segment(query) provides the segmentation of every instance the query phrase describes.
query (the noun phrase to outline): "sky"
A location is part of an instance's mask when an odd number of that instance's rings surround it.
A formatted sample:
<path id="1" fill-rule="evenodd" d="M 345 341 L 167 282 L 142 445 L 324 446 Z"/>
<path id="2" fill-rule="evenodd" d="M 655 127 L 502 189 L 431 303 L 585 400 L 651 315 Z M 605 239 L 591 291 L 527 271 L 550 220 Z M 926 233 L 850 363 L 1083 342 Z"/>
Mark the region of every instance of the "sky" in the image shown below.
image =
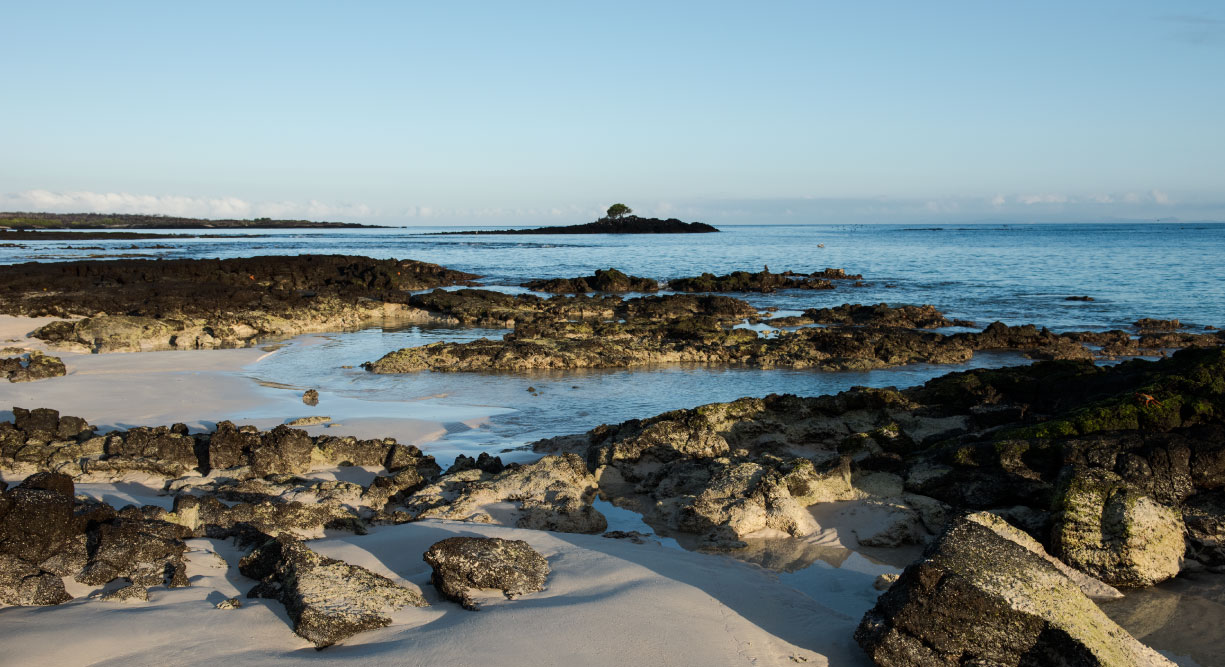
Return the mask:
<path id="1" fill-rule="evenodd" d="M 919 222 L 1225 220 L 1225 2 L 616 2 L 377 2 L 37 3 L 0 0 L 0 210 L 149 213 L 217 218 L 279 217 L 411 225 L 519 225 L 587 222 L 617 201 L 641 214 L 729 224 Z"/>

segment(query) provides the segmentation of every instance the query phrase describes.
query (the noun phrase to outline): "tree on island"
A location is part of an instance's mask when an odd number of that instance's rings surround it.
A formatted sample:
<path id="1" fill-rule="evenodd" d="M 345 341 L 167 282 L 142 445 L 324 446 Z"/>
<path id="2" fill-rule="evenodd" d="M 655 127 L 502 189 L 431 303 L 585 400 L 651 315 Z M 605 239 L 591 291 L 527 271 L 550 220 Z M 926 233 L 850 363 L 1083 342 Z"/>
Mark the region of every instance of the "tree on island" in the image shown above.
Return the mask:
<path id="1" fill-rule="evenodd" d="M 610 219 L 618 219 L 624 216 L 632 213 L 632 209 L 621 203 L 615 203 L 607 209 L 607 217 Z"/>

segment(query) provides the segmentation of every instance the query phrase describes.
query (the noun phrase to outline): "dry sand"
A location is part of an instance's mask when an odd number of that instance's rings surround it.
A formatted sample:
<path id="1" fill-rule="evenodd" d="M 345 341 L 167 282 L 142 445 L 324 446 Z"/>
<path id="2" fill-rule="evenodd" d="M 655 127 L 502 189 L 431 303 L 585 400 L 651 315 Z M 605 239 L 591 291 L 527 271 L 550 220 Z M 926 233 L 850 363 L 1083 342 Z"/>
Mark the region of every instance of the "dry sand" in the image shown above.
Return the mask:
<path id="1" fill-rule="evenodd" d="M 192 665 L 232 660 L 245 665 L 358 662 L 379 665 L 796 665 L 870 665 L 851 638 L 858 618 L 833 610 L 783 584 L 770 572 L 725 558 L 605 538 L 440 521 L 377 528 L 368 536 L 345 535 L 311 542 L 315 551 L 371 569 L 421 590 L 432 606 L 397 611 L 390 627 L 359 634 L 321 652 L 293 633 L 281 604 L 270 600 L 244 600 L 239 610 L 216 610 L 217 601 L 244 594 L 256 583 L 240 576 L 234 566 L 239 555 L 227 541 L 190 540 L 189 589 L 153 588 L 150 603 L 114 604 L 80 598 L 55 608 L 0 608 L 0 642 L 7 664 Z M 470 612 L 440 598 L 428 583 L 429 569 L 420 557 L 433 542 L 460 534 L 524 539 L 548 558 L 552 570 L 546 590 L 509 601 L 493 593 L 483 599 L 483 611 Z M 74 593 L 87 594 L 91 589 L 78 586 Z M 860 575 L 869 589 L 872 577 Z"/>

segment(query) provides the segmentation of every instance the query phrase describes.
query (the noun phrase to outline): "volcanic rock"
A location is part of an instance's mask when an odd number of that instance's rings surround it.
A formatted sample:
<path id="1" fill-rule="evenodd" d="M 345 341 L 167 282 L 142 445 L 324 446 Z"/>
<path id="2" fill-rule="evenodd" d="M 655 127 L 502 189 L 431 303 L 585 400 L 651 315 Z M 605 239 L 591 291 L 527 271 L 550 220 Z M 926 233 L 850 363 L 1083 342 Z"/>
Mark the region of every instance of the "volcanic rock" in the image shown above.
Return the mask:
<path id="1" fill-rule="evenodd" d="M 619 292 L 653 292 L 659 290 L 659 283 L 653 279 L 629 276 L 613 268 L 605 270 L 596 270 L 594 275 L 569 279 L 532 280 L 521 285 L 535 291 L 562 294 L 560 293 Z"/>
<path id="2" fill-rule="evenodd" d="M 1074 582 L 1045 558 L 1041 546 L 1003 520 L 985 512 L 959 518 L 926 552 L 923 559 L 907 567 L 860 622 L 854 638 L 878 666 L 911 666 L 965 664 L 1022 665 L 1172 665 L 1169 661 L 1138 641 L 1104 615 Z"/>
<path id="3" fill-rule="evenodd" d="M 473 611 L 480 610 L 471 589 L 500 589 L 508 600 L 524 594 L 543 590 L 550 570 L 546 559 L 523 540 L 507 540 L 499 538 L 451 537 L 436 543 L 422 557 L 433 569 L 431 581 L 440 594 L 448 599 L 458 602 L 466 609 Z"/>
<path id="4" fill-rule="evenodd" d="M 0 360 L 0 377 L 6 377 L 11 382 L 26 382 L 62 376 L 66 375 L 66 368 L 60 357 L 46 355 L 38 351 L 30 351 L 25 358 L 15 357 Z"/>
<path id="5" fill-rule="evenodd" d="M 591 505 L 597 489 L 596 480 L 588 471 L 581 458 L 573 453 L 560 456 L 546 456 L 531 464 L 510 466 L 497 473 L 489 473 L 476 466 L 442 476 L 438 481 L 417 491 L 403 501 L 403 511 L 414 520 L 433 518 L 493 523 L 490 508 L 501 503 L 514 503 L 517 507 L 514 523 L 517 527 L 561 532 L 600 533 L 607 529 L 607 519 Z"/>
<path id="6" fill-rule="evenodd" d="M 1183 521 L 1179 512 L 1132 488 L 1115 474 L 1099 469 L 1074 469 L 1067 472 L 1056 496 L 1056 516 L 1052 539 L 1053 553 L 1068 564 L 1109 584 L 1127 587 L 1148 586 L 1176 576 L 1181 568 L 1185 550 Z"/>
<path id="7" fill-rule="evenodd" d="M 408 605 L 420 607 L 428 605 L 419 593 L 364 568 L 321 556 L 293 537 L 282 535 L 264 543 L 242 558 L 239 564 L 240 574 L 262 582 L 247 594 L 252 598 L 261 597 L 279 600 L 284 604 L 297 634 L 311 641 L 319 650 L 360 632 L 389 625 L 391 621 L 385 614 Z"/>

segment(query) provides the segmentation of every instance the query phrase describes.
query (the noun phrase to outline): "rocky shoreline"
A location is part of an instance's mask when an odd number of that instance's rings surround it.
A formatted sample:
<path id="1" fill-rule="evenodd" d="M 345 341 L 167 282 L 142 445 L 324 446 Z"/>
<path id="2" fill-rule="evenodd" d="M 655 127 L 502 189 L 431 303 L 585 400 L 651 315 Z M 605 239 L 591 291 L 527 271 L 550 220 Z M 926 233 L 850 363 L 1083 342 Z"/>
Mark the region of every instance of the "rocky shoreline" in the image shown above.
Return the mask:
<path id="1" fill-rule="evenodd" d="M 1225 349 L 1188 349 L 1159 362 L 1134 361 L 1103 368 L 1086 361 L 1043 362 L 1021 367 L 952 373 L 911 389 L 859 389 L 822 397 L 771 396 L 703 406 L 536 442 L 537 462 L 505 465 L 497 457 L 460 458 L 446 471 L 417 448 L 383 440 L 315 436 L 283 425 L 267 432 L 223 422 L 209 433 L 191 433 L 182 425 L 98 433 L 85 422 L 47 409 L 14 410 L 14 422 L 0 424 L 0 468 L 27 479 L 0 498 L 0 555 L 8 563 L 0 594 L 6 604 L 59 604 L 71 598 L 58 583 L 63 575 L 96 585 L 120 583 L 109 599 L 145 599 L 148 586 L 182 586 L 183 540 L 195 537 L 232 538 L 255 547 L 240 568 L 260 584 L 250 593 L 283 601 L 298 632 L 321 648 L 389 621 L 383 609 L 424 603 L 412 590 L 340 561 L 319 557 L 301 542 L 330 529 L 363 533 L 371 526 L 441 519 L 551 531 L 600 534 L 609 524 L 593 504 L 596 496 L 640 514 L 660 535 L 690 535 L 711 548 L 735 550 L 762 533 L 804 537 L 819 529 L 808 507 L 837 502 L 856 502 L 879 518 L 855 533 L 862 546 L 930 545 L 923 559 L 910 567 L 865 617 L 856 638 L 879 664 L 941 664 L 973 658 L 1004 662 L 1061 648 L 1101 656 L 1131 656 L 1124 664 L 1161 664 L 1162 659 L 1107 620 L 1083 596 L 1117 597 L 1112 588 L 1148 587 L 1194 568 L 1225 572 L 1225 384 Z M 113 507 L 73 495 L 73 485 L 130 479 L 133 474 L 160 479 L 174 506 Z M 539 588 L 548 568 L 530 584 L 515 583 L 522 567 L 496 565 L 494 551 L 473 545 L 485 566 L 436 577 L 446 595 L 474 608 L 460 581 L 503 582 L 508 596 Z M 308 611 L 329 593 L 354 581 L 366 581 L 358 606 L 334 618 Z M 312 479 L 311 472 L 340 465 L 378 468 L 368 484 Z M 976 616 L 975 626 L 998 628 L 999 642 L 969 641 L 964 609 L 1003 609 L 1011 612 Z M 1063 592 L 1026 601 L 1028 583 L 1040 579 Z"/>
<path id="2" fill-rule="evenodd" d="M 669 295 L 616 301 L 606 298 L 601 302 L 607 309 L 564 318 L 539 310 L 530 312 L 531 322 L 513 317 L 517 298 L 490 297 L 507 305 L 505 324 L 516 326 L 500 340 L 481 340 L 465 343 L 440 343 L 400 349 L 362 366 L 378 375 L 429 371 L 466 371 L 598 368 L 626 368 L 682 363 L 729 365 L 758 368 L 811 368 L 825 370 L 868 370 L 915 363 L 959 363 L 970 359 L 977 350 L 1017 350 L 1034 359 L 1091 359 L 1164 354 L 1168 349 L 1221 346 L 1225 341 L 1220 332 L 1197 334 L 1180 333 L 1080 332 L 1055 333 L 1033 325 L 1009 326 L 996 322 L 976 333 L 938 333 L 926 329 L 974 326 L 972 322 L 948 319 L 932 306 L 843 306 L 832 309 L 811 309 L 799 317 L 765 321 L 782 326 L 819 323 L 831 325 L 776 331 L 770 336 L 737 326 L 741 321 L 762 319 L 748 303 L 727 297 Z M 463 291 L 446 293 L 454 300 L 478 296 Z"/>

